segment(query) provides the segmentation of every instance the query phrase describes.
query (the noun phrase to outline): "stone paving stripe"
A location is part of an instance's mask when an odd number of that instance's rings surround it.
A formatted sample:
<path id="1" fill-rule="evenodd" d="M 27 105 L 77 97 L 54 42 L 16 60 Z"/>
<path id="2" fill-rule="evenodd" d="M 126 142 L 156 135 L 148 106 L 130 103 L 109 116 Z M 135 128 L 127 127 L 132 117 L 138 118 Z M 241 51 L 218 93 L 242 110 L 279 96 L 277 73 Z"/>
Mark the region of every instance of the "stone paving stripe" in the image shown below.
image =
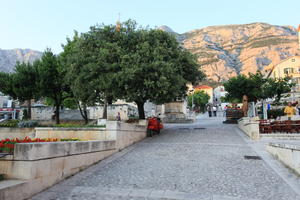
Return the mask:
<path id="1" fill-rule="evenodd" d="M 149 197 L 151 192 L 151 190 L 141 189 L 132 189 L 130 193 L 129 194 L 130 197 Z"/>
<path id="2" fill-rule="evenodd" d="M 219 195 L 213 195 L 213 199 L 211 200 L 260 200 L 258 199 L 251 199 L 253 198 L 249 199 L 251 198 L 239 197 L 231 197 Z"/>
<path id="3" fill-rule="evenodd" d="M 167 190 L 164 194 L 163 198 L 178 200 L 212 200 L 212 197 L 208 195 L 202 195 L 189 193 L 177 192 L 169 191 Z"/>
<path id="4" fill-rule="evenodd" d="M 160 198 L 164 196 L 165 191 L 161 190 L 152 190 L 150 193 L 149 197 L 152 198 Z"/>
<path id="5" fill-rule="evenodd" d="M 199 145 L 203 145 L 220 146 L 227 146 L 238 147 L 242 147 L 249 148 L 249 146 L 246 146 L 244 143 L 243 145 L 239 144 L 225 144 L 209 143 L 198 143 L 200 142 L 194 143 L 196 142 L 192 143 L 168 143 L 154 142 L 148 143 L 150 142 L 142 142 L 138 144 L 139 146 L 148 145 L 171 145 L 169 146 L 176 145 L 192 145 L 190 146 Z"/>

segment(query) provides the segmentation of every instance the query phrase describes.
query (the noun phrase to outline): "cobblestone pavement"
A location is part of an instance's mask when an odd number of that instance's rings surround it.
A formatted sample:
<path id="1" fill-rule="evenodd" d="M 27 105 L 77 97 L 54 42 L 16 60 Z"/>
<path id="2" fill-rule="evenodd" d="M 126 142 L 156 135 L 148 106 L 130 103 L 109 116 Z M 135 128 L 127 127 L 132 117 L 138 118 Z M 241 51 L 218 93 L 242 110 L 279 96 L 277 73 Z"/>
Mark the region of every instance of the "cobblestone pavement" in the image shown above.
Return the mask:
<path id="1" fill-rule="evenodd" d="M 211 118 L 202 117 L 195 124 L 180 124 L 166 125 L 166 129 L 158 136 L 146 139 L 81 172 L 76 175 L 33 197 L 32 199 L 69 199 L 132 200 L 146 199 L 151 200 L 165 199 L 200 200 L 299 200 L 299 179 L 290 173 L 275 160 L 265 153 L 263 147 L 266 143 L 254 143 L 250 141 L 237 129 L 236 125 L 223 125 L 221 117 Z M 260 155 L 264 160 L 245 160 L 246 155 L 253 156 Z"/>

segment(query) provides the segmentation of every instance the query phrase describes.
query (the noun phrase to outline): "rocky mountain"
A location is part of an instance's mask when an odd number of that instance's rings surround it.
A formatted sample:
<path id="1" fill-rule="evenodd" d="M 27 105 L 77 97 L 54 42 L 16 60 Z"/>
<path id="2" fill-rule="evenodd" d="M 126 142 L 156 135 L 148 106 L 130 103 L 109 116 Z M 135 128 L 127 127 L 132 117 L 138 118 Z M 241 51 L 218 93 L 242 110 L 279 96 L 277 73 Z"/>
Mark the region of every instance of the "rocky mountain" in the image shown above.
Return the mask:
<path id="1" fill-rule="evenodd" d="M 28 49 L 18 49 L 6 50 L 0 49 L 0 71 L 3 72 L 12 72 L 14 71 L 14 67 L 17 61 L 22 62 L 32 62 L 37 59 L 38 59 L 42 56 L 42 52 L 32 50 Z"/>
<path id="2" fill-rule="evenodd" d="M 295 28 L 291 26 L 279 26 L 262 23 L 254 23 L 250 24 L 215 26 L 210 26 L 205 28 L 193 30 L 182 34 L 175 33 L 173 30 L 166 26 L 159 27 L 163 30 L 175 35 L 181 44 L 187 49 L 198 56 L 199 63 L 209 79 L 216 81 L 223 81 L 238 74 L 248 74 L 248 72 L 256 72 L 256 70 L 263 70 L 263 67 L 271 63 L 275 64 L 287 58 L 296 54 L 298 46 L 298 34 Z"/>

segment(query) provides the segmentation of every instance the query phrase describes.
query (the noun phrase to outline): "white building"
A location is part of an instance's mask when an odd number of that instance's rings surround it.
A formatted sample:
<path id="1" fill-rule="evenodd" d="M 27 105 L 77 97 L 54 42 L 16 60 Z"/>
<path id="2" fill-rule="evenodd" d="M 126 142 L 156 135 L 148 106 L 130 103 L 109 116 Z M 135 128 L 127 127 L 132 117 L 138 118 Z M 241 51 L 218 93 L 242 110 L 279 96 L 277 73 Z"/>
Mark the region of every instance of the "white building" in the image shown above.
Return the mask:
<path id="1" fill-rule="evenodd" d="M 214 102 L 220 104 L 221 102 L 221 97 L 225 97 L 228 92 L 226 92 L 224 86 L 219 86 L 215 88 L 213 92 L 214 94 Z"/>

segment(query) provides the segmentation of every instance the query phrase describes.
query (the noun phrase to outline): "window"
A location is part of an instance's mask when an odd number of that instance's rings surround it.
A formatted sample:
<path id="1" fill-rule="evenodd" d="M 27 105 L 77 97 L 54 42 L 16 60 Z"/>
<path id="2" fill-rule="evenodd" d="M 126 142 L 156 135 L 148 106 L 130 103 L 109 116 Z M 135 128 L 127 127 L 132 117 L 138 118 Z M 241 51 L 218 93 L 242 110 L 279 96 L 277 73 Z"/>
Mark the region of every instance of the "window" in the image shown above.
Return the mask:
<path id="1" fill-rule="evenodd" d="M 295 62 L 295 58 L 294 58 L 290 60 L 292 61 L 290 62 Z"/>
<path id="2" fill-rule="evenodd" d="M 284 74 L 288 75 L 289 74 L 294 73 L 294 69 L 292 68 L 284 68 Z"/>

